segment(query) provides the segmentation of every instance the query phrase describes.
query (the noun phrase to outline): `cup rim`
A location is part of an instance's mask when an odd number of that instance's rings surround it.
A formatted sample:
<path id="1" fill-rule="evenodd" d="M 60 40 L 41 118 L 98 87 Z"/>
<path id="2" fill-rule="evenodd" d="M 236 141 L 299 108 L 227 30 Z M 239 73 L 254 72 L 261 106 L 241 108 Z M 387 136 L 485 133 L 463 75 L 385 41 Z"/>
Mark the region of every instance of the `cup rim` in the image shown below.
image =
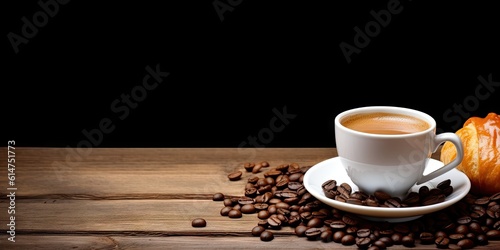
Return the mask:
<path id="1" fill-rule="evenodd" d="M 334 120 L 335 127 L 349 132 L 355 134 L 379 138 L 400 138 L 416 136 L 428 133 L 435 130 L 436 126 L 436 122 L 434 118 L 428 114 L 424 112 L 415 109 L 397 106 L 363 106 L 360 107 L 349 109 L 337 114 Z M 340 120 L 348 115 L 373 112 L 375 111 L 388 112 L 402 114 L 409 114 L 416 115 L 418 118 L 423 119 L 430 125 L 428 129 L 421 131 L 413 133 L 407 134 L 376 134 L 357 131 L 346 127 L 341 124 Z"/>

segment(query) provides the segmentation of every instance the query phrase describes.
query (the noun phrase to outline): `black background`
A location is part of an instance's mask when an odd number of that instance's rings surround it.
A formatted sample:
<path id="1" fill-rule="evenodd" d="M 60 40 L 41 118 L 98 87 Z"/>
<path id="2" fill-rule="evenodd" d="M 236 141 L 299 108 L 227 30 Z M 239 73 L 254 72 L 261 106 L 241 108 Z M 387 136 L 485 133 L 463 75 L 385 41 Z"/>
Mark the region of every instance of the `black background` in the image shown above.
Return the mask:
<path id="1" fill-rule="evenodd" d="M 258 145 L 266 147 L 334 147 L 333 120 L 335 115 L 346 109 L 368 105 L 394 105 L 418 109 L 428 113 L 436 119 L 440 131 L 455 131 L 470 116 L 484 116 L 489 112 L 500 113 L 499 99 L 500 85 L 481 93 L 490 95 L 479 100 L 475 91 L 480 85 L 479 76 L 499 82 L 500 16 L 494 4 L 468 1 L 369 1 L 233 1 L 232 11 L 224 11 L 222 21 L 212 3 L 217 2 L 231 6 L 224 0 L 212 1 L 117 1 L 113 3 L 74 1 L 58 5 L 59 9 L 26 44 L 20 44 L 16 54 L 9 40 L 9 34 L 22 35 L 23 17 L 32 20 L 42 9 L 36 1 L 8 1 L 2 3 L 2 58 L 3 140 L 16 140 L 16 146 L 82 146 L 86 138 L 82 131 L 97 131 L 101 119 L 111 119 L 114 130 L 95 140 L 94 147 L 237 147 L 248 141 L 248 137 L 261 137 Z M 343 41 L 354 46 L 355 27 L 362 29 L 375 18 L 369 12 L 386 10 L 390 2 L 399 3 L 400 13 L 391 15 L 390 22 L 357 54 L 353 54 L 349 64 L 338 45 Z M 141 84 L 148 65 L 170 74 L 126 115 L 112 111 L 111 103 Z M 270 122 L 276 116 L 273 109 L 295 115 L 281 131 L 269 134 Z M 463 105 L 464 113 L 449 112 L 457 105 Z"/>

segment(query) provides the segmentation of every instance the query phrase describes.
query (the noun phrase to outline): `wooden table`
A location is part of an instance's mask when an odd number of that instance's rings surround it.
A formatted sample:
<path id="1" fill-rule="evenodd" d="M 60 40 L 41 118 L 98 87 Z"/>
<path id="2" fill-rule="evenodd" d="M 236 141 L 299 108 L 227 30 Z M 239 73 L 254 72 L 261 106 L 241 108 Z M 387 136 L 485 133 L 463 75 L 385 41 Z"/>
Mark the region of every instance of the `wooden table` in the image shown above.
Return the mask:
<path id="1" fill-rule="evenodd" d="M 228 181 L 227 174 L 236 170 L 242 170 L 243 163 L 266 161 L 275 166 L 284 163 L 297 163 L 302 166 L 312 165 L 337 155 L 335 148 L 278 148 L 256 149 L 218 148 L 22 148 L 15 147 L 15 183 L 11 186 L 8 181 L 7 148 L 3 146 L 0 150 L 2 165 L 0 172 L 0 222 L 1 226 L 0 249 L 185 249 L 208 248 L 252 249 L 257 248 L 300 249 L 337 248 L 356 249 L 356 246 L 345 246 L 333 242 L 309 241 L 305 238 L 296 236 L 288 226 L 276 231 L 274 240 L 265 242 L 251 235 L 251 229 L 259 222 L 256 214 L 244 214 L 242 218 L 233 219 L 219 215 L 223 203 L 211 200 L 214 193 L 221 192 L 228 196 L 242 196 L 246 179 L 253 174 L 244 172 L 242 181 Z M 6 224 L 11 223 L 8 211 L 12 201 L 11 192 L 15 192 L 15 242 L 9 242 Z M 207 226 L 202 228 L 191 227 L 191 219 L 201 217 L 207 220 Z M 500 242 L 491 242 L 488 246 L 478 247 L 474 249 L 500 249 Z M 435 245 L 417 245 L 414 249 L 434 249 Z M 402 246 L 394 246 L 389 249 L 409 249 Z"/>

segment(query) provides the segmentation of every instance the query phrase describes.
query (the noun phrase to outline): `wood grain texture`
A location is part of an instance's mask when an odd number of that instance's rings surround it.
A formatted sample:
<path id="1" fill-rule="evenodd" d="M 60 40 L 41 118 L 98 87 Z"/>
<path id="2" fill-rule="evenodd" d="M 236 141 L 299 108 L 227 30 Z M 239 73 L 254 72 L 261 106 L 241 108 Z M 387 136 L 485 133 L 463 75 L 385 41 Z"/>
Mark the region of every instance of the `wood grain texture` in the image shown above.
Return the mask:
<path id="1" fill-rule="evenodd" d="M 258 222 L 257 214 L 243 214 L 243 218 L 233 219 L 219 215 L 223 205 L 221 201 L 212 201 L 214 192 L 221 192 L 227 196 L 242 196 L 246 178 L 255 175 L 262 176 L 264 171 L 256 174 L 245 172 L 243 166 L 245 162 L 268 161 L 272 166 L 294 162 L 304 166 L 310 166 L 335 156 L 337 151 L 332 148 L 273 148 L 245 151 L 229 148 L 95 148 L 85 155 L 74 154 L 76 149 L 54 148 L 16 148 L 16 243 L 9 242 L 5 233 L 0 239 L 0 249 L 226 249 L 260 249 L 264 248 L 287 249 L 356 249 L 356 246 L 346 246 L 331 242 L 310 241 L 296 236 L 291 228 L 285 227 L 280 230 L 273 230 L 276 238 L 270 242 L 264 242 L 251 235 L 251 230 Z M 0 225 L 6 225 L 9 221 L 7 210 L 10 202 L 6 197 L 8 184 L 6 178 L 0 182 Z M 191 220 L 198 217 L 204 218 L 208 225 L 203 228 L 191 227 Z M 228 181 L 227 174 L 236 170 L 244 171 L 240 181 Z M 492 242 L 487 246 L 474 249 L 493 249 L 500 246 L 500 242 Z M 417 245 L 414 249 L 436 249 L 433 245 Z M 1 161 L 6 162 L 6 148 L 0 148 Z M 7 176 L 7 168 L 0 168 L 0 176 Z M 409 249 L 401 246 L 395 246 L 390 249 Z"/>

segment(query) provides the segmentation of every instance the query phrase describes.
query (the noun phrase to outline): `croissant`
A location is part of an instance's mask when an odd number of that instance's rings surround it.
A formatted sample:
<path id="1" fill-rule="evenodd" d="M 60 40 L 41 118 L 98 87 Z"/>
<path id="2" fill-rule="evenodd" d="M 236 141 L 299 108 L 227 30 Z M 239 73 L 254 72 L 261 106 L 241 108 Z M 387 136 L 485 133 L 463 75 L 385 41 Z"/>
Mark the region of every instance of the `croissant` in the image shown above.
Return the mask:
<path id="1" fill-rule="evenodd" d="M 462 162 L 456 168 L 466 174 L 471 182 L 471 193 L 478 195 L 484 195 L 488 196 L 500 192 L 500 115 L 494 113 L 490 113 L 485 117 L 470 117 L 456 133 L 462 140 L 464 155 Z M 452 161 L 456 156 L 456 148 L 449 142 L 445 142 L 441 150 L 440 159 L 445 164 Z"/>

